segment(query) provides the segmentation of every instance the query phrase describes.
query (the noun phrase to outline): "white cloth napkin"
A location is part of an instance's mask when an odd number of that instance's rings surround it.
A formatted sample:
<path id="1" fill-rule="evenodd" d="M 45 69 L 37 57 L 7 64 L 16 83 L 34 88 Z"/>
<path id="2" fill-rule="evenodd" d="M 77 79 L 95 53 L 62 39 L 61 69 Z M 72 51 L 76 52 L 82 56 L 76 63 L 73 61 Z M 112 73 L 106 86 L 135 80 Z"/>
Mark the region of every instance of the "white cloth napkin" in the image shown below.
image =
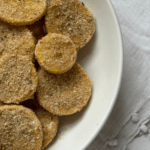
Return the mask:
<path id="1" fill-rule="evenodd" d="M 123 41 L 124 47 L 124 56 L 123 75 L 121 87 L 116 104 L 109 118 L 104 127 L 97 137 L 90 145 L 86 150 L 149 150 L 150 148 L 150 112 L 150 0 L 111 0 L 118 17 L 122 32 Z"/>

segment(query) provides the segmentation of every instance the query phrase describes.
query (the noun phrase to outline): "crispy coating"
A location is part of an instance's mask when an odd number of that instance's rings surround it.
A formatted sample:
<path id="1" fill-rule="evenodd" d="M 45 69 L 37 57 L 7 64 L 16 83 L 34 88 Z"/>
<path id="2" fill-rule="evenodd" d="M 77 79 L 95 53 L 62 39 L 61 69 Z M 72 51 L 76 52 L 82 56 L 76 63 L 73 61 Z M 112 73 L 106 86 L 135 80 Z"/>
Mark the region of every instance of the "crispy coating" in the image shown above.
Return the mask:
<path id="1" fill-rule="evenodd" d="M 40 65 L 46 70 L 51 73 L 58 74 L 64 73 L 65 72 L 72 68 L 72 67 L 75 63 L 76 62 L 77 54 L 75 46 L 69 37 L 63 35 L 52 33 L 54 34 L 49 34 L 40 40 L 36 46 L 35 52 L 35 56 Z"/>
<path id="2" fill-rule="evenodd" d="M 44 28 L 44 21 L 42 20 L 40 20 L 38 21 L 33 24 L 27 26 L 30 31 L 32 32 L 36 39 L 36 41 L 37 41 L 46 35 L 46 34 L 43 28 Z"/>
<path id="3" fill-rule="evenodd" d="M 31 32 L 25 26 L 21 27 L 18 27 L 12 26 L 6 23 L 4 23 L 0 21 L 0 57 L 2 57 L 2 55 L 6 54 L 10 55 L 11 54 L 16 54 L 26 56 L 32 60 L 33 60 L 34 56 L 35 42 L 34 38 Z"/>
<path id="4" fill-rule="evenodd" d="M 46 12 L 47 4 L 46 0 L 0 0 L 0 20 L 1 20 L 10 24 L 15 25 L 28 25 L 33 23 L 39 20 L 45 13 Z"/>
<path id="5" fill-rule="evenodd" d="M 39 72 L 38 76 L 39 80 L 37 90 L 37 97 L 41 106 L 42 106 L 47 110 L 52 113 L 58 115 L 69 115 L 79 111 L 83 109 L 82 108 L 86 106 L 89 100 L 91 93 L 91 82 L 89 77 L 87 74 L 79 64 L 75 63 L 75 64 L 72 69 L 67 72 L 63 74 L 57 75 L 52 74 L 47 72 L 42 69 Z"/>
<path id="6" fill-rule="evenodd" d="M 34 113 L 29 109 L 22 106 L 12 105 L 6 105 L 0 107 L 0 149 L 3 150 L 41 150 L 43 137 L 42 127 L 40 122 Z"/>
<path id="7" fill-rule="evenodd" d="M 51 0 L 53 1 L 48 1 L 48 7 L 47 12 L 45 18 L 45 24 L 48 32 L 53 33 L 57 33 L 65 35 L 70 37 L 70 38 L 73 42 L 78 50 L 84 46 L 86 44 L 87 44 L 92 37 L 95 31 L 95 22 L 92 14 L 82 2 L 78 0 Z"/>
<path id="8" fill-rule="evenodd" d="M 51 3 L 52 0 L 47 0 L 47 7 L 50 7 Z"/>
<path id="9" fill-rule="evenodd" d="M 18 55 L 6 55 L 2 57 L 0 61 L 0 101 L 2 101 L 5 103 L 17 103 L 17 104 L 27 99 L 28 99 L 35 93 L 37 85 L 38 80 L 37 78 L 37 74 L 35 69 L 34 66 L 30 60 L 25 57 Z"/>
<path id="10" fill-rule="evenodd" d="M 44 149 L 48 144 L 52 142 L 53 139 L 56 135 L 58 128 L 59 121 L 58 116 L 52 114 L 46 110 L 42 108 L 39 104 L 37 99 L 35 97 L 34 100 L 28 100 L 23 102 L 22 105 L 31 109 L 34 111 L 41 123 L 43 131 L 43 140 L 42 149 Z"/>
<path id="11" fill-rule="evenodd" d="M 43 133 L 43 140 L 42 149 L 44 149 L 48 144 L 52 142 L 52 141 L 56 135 L 58 128 L 58 122 L 59 124 L 58 116 L 54 115 L 51 113 L 50 113 L 41 107 L 42 108 L 39 108 L 35 110 L 34 111 L 40 121 L 42 125 Z"/>

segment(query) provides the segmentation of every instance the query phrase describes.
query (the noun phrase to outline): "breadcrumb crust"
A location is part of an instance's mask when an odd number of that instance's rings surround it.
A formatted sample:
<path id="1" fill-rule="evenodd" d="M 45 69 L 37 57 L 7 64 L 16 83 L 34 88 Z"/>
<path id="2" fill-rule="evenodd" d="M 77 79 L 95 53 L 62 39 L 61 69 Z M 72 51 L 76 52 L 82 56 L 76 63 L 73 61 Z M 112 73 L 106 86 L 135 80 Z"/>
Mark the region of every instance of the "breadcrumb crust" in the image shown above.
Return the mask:
<path id="1" fill-rule="evenodd" d="M 22 106 L 12 105 L 5 105 L 0 107 L 0 149 L 3 150 L 41 150 L 43 137 L 42 127 L 41 124 L 35 114 L 29 109 Z"/>
<path id="2" fill-rule="evenodd" d="M 47 6 L 47 4 L 46 0 L 0 0 L 0 20 L 1 20 L 10 24 L 15 25 L 19 25 L 17 26 L 24 25 L 28 25 L 33 23 L 37 21 L 45 14 Z"/>
<path id="3" fill-rule="evenodd" d="M 85 46 L 89 41 L 92 37 L 95 31 L 95 22 L 93 16 L 93 15 L 88 9 L 81 1 L 77 0 L 51 0 L 53 1 L 48 1 L 48 5 L 47 12 L 45 16 L 45 23 L 47 30 L 47 32 L 52 33 L 56 33 L 65 35 L 69 37 L 73 42 L 78 50 Z"/>
<path id="4" fill-rule="evenodd" d="M 0 60 L 0 101 L 2 101 L 5 103 L 17 103 L 17 104 L 25 100 L 30 98 L 35 92 L 37 87 L 38 80 L 36 71 L 33 64 L 30 60 L 25 57 L 18 55 L 4 55 Z"/>
<path id="5" fill-rule="evenodd" d="M 67 71 L 72 68 L 73 65 L 75 64 L 77 56 L 76 48 L 74 44 L 70 39 L 69 37 L 62 35 L 54 33 L 53 34 L 49 34 L 44 37 L 40 40 L 39 40 L 35 50 L 35 56 L 40 65 L 46 70 L 51 73 L 57 74 L 61 74 Z"/>
<path id="6" fill-rule="evenodd" d="M 91 82 L 89 77 L 85 71 L 84 72 L 83 68 L 77 63 L 76 62 L 72 69 L 67 72 L 63 74 L 58 75 L 52 74 L 47 72 L 42 69 L 39 70 L 38 76 L 39 80 L 36 94 L 39 102 L 41 106 L 50 112 L 57 115 L 69 115 L 77 112 L 82 110 L 87 104 L 91 94 Z"/>

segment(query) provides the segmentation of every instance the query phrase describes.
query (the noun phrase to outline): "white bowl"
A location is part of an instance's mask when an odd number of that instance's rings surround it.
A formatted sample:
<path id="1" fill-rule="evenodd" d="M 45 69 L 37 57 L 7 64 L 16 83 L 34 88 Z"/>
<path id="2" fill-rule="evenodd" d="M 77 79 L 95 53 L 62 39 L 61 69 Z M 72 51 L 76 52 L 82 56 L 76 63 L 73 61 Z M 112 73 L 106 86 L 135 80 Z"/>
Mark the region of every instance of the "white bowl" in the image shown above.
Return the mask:
<path id="1" fill-rule="evenodd" d="M 81 65 L 87 72 L 92 80 L 93 88 L 92 96 L 90 101 L 88 107 L 81 112 L 68 116 L 60 117 L 60 125 L 59 132 L 57 136 L 53 142 L 47 147 L 47 150 L 78 150 L 85 149 L 96 136 L 102 128 L 108 117 L 114 105 L 119 89 L 121 80 L 123 59 L 122 54 L 122 43 L 120 31 L 116 16 L 109 0 L 83 0 L 84 3 L 94 15 L 96 23 L 96 32 L 94 36 L 90 42 L 82 49 L 78 53 L 78 61 Z"/>

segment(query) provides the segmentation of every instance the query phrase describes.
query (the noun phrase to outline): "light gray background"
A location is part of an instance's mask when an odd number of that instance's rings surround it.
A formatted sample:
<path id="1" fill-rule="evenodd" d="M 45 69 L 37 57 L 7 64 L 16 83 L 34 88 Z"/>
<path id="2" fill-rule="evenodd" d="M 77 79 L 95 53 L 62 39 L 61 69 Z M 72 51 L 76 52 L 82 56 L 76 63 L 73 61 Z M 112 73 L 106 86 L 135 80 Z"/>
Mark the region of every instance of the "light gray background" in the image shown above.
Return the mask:
<path id="1" fill-rule="evenodd" d="M 86 150 L 146 150 L 150 150 L 150 128 L 150 80 L 150 0 L 111 0 L 118 17 L 122 32 L 123 41 L 124 47 L 124 56 L 123 75 L 121 87 L 116 104 L 108 120 L 103 129 L 96 138 Z M 135 124 L 132 119 L 136 112 L 139 119 L 139 121 Z M 145 129 L 141 131 L 141 126 Z"/>

